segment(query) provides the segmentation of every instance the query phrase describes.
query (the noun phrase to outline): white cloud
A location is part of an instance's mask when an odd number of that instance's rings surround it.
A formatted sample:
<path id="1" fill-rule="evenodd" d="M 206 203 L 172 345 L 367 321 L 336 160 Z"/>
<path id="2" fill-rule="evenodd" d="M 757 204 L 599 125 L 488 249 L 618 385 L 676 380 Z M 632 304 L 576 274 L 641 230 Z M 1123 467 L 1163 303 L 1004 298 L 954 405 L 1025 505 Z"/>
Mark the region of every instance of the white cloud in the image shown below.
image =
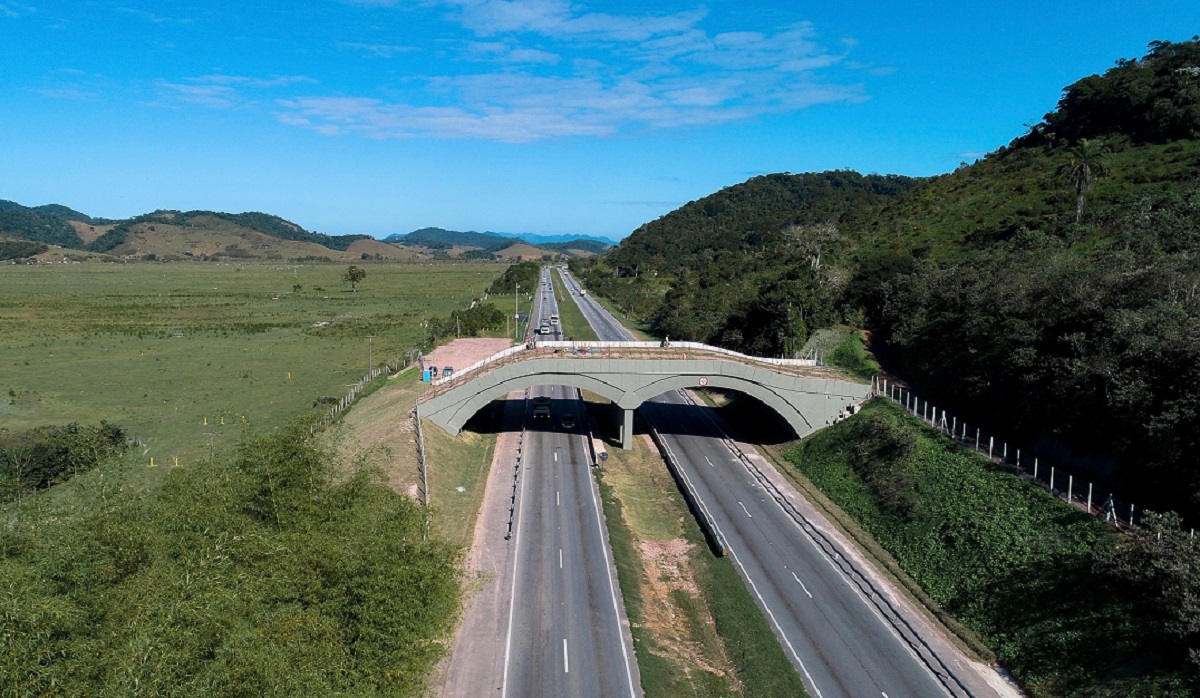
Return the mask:
<path id="1" fill-rule="evenodd" d="M 441 40 L 447 56 L 458 65 L 423 76 L 406 75 L 400 88 L 381 89 L 377 94 L 315 95 L 278 100 L 280 121 L 331 134 L 360 134 L 375 138 L 477 138 L 516 142 L 571 136 L 607 136 L 639 128 L 671 128 L 720 124 L 832 102 L 853 103 L 866 99 L 861 84 L 831 77 L 852 72 L 846 61 L 854 42 L 842 40 L 830 48 L 821 42 L 812 23 L 798 22 L 777 27 L 710 33 L 702 24 L 707 11 L 623 14 L 590 11 L 583 3 L 566 0 L 415 0 L 417 5 L 447 8 L 448 18 L 466 30 L 466 38 L 456 38 L 452 30 Z M 346 0 L 360 5 L 409 7 L 415 3 L 386 0 Z M 370 45 L 347 45 L 376 54 Z M 487 67 L 462 70 L 463 63 Z"/>
<path id="2" fill-rule="evenodd" d="M 32 6 L 14 2 L 7 2 L 5 3 L 0 3 L 0 16 L 11 18 L 16 18 L 25 15 L 36 13 L 36 8 Z"/>
<path id="3" fill-rule="evenodd" d="M 373 44 L 353 42 L 344 42 L 339 44 L 339 47 L 363 52 L 379 58 L 390 58 L 398 54 L 414 52 L 418 50 L 414 47 L 400 45 L 382 44 Z"/>
<path id="4" fill-rule="evenodd" d="M 187 78 L 180 82 L 160 80 L 157 84 L 165 103 L 184 103 L 213 108 L 223 109 L 254 101 L 244 93 L 254 90 L 263 90 L 284 87 L 297 84 L 311 84 L 317 81 L 305 76 L 274 76 L 266 78 L 220 74 L 212 74 Z"/>
<path id="5" fill-rule="evenodd" d="M 703 10 L 667 15 L 617 15 L 595 12 L 578 12 L 576 7 L 565 0 L 446 0 L 446 4 L 454 9 L 454 18 L 473 31 L 486 36 L 510 33 L 535 33 L 554 38 L 587 38 L 623 41 L 642 41 L 655 36 L 683 31 L 695 25 L 706 14 Z"/>

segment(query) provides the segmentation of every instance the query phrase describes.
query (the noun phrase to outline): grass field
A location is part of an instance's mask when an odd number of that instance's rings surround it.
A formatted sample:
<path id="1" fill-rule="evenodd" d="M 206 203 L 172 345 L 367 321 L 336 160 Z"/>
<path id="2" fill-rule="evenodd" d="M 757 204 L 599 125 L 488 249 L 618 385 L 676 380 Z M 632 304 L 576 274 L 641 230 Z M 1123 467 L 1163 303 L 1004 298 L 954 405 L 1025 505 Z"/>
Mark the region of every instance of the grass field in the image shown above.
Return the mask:
<path id="1" fill-rule="evenodd" d="M 13 430 L 75 421 L 92 425 L 103 419 L 121 426 L 143 443 L 137 456 L 164 465 L 207 457 L 209 443 L 204 431 L 214 431 L 217 455 L 232 449 L 247 425 L 271 429 L 311 406 L 316 398 L 341 396 L 367 369 L 369 348 L 375 363 L 392 360 L 420 343 L 424 318 L 442 317 L 476 297 L 505 269 L 502 265 L 481 263 L 429 265 L 367 265 L 367 277 L 353 294 L 341 279 L 345 266 L 183 264 L 0 266 L 0 425 Z"/>

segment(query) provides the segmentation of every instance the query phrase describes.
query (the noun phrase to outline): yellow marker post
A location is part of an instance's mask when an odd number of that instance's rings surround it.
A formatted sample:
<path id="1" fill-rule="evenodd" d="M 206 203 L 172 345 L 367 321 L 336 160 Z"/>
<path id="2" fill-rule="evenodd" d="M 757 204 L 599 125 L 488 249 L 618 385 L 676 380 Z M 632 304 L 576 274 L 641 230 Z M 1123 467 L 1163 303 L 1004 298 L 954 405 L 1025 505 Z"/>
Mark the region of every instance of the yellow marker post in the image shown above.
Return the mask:
<path id="1" fill-rule="evenodd" d="M 203 419 L 203 425 L 207 425 L 207 418 L 206 415 Z"/>
<path id="2" fill-rule="evenodd" d="M 290 381 L 291 377 L 291 372 L 288 372 L 287 376 Z"/>
<path id="3" fill-rule="evenodd" d="M 174 467 L 179 467 L 179 460 L 178 456 L 173 456 L 174 463 Z"/>
<path id="4" fill-rule="evenodd" d="M 150 459 L 149 466 L 147 467 L 156 467 L 154 463 L 154 460 L 152 456 Z"/>
<path id="5" fill-rule="evenodd" d="M 222 415 L 220 418 L 220 424 L 223 425 L 225 424 L 224 418 Z"/>

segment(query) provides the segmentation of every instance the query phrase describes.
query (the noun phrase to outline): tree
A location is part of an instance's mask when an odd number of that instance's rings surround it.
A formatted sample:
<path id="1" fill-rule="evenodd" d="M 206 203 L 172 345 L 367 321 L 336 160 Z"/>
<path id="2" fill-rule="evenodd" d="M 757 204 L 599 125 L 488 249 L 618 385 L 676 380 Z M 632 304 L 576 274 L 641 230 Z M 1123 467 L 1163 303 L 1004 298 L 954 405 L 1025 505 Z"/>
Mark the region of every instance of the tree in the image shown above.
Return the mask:
<path id="1" fill-rule="evenodd" d="M 356 293 L 356 287 L 357 283 L 362 281 L 366 275 L 366 271 L 354 265 L 350 265 L 344 275 L 343 280 L 350 283 L 352 287 L 352 291 Z"/>
<path id="2" fill-rule="evenodd" d="M 1083 211 L 1084 194 L 1092 189 L 1097 179 L 1109 174 L 1107 160 L 1109 153 L 1108 148 L 1092 140 L 1084 138 L 1071 150 L 1071 160 L 1063 167 L 1063 171 L 1077 192 L 1076 215 L 1076 223 L 1080 222 Z"/>

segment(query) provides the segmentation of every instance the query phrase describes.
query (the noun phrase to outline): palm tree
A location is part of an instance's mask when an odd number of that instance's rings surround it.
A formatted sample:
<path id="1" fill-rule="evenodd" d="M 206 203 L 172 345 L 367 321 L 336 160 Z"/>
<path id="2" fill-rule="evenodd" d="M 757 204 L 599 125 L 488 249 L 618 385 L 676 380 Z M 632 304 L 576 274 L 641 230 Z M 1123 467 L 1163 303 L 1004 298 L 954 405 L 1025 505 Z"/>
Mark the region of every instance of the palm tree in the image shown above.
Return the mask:
<path id="1" fill-rule="evenodd" d="M 1071 160 L 1061 168 L 1077 192 L 1076 213 L 1076 223 L 1080 222 L 1083 211 L 1084 194 L 1092 189 L 1097 179 L 1109 175 L 1108 161 L 1109 149 L 1101 144 L 1089 139 L 1081 139 L 1071 151 Z"/>

